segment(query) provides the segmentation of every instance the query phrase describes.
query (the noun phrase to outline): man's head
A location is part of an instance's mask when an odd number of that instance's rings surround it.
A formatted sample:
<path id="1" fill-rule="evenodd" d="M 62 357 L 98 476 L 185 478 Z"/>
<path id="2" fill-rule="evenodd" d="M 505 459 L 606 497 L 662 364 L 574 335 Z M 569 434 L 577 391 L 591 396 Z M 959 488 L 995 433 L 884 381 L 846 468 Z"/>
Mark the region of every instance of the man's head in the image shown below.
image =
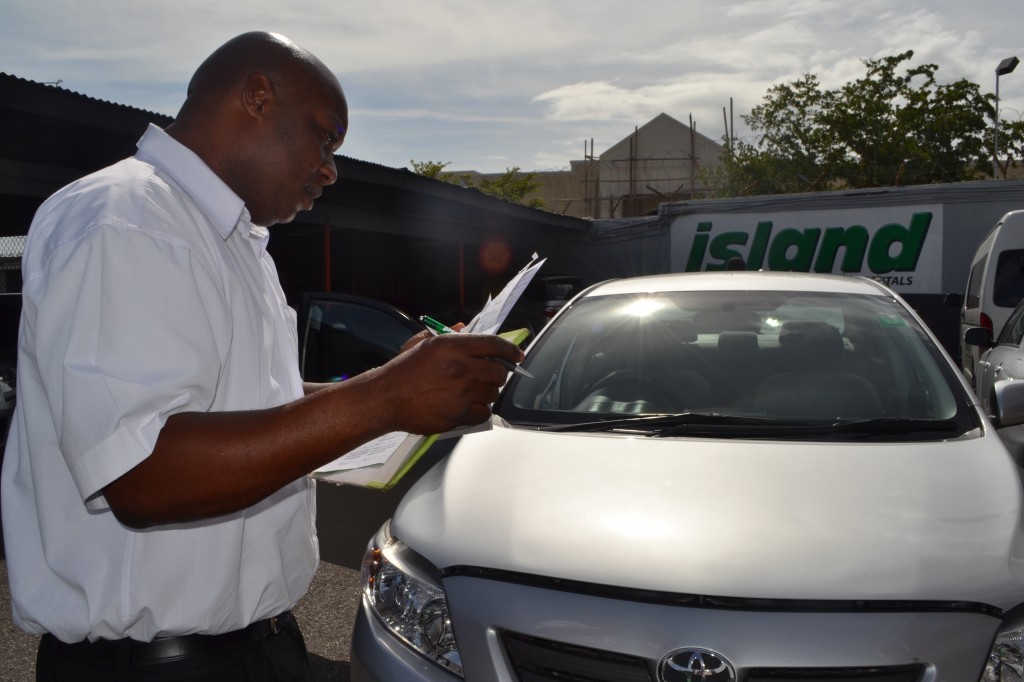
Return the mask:
<path id="1" fill-rule="evenodd" d="M 220 47 L 199 66 L 188 87 L 187 98 L 176 119 L 166 131 L 199 155 L 243 200 L 257 225 L 290 222 L 298 211 L 309 209 L 324 187 L 335 182 L 337 175 L 333 156 L 342 143 L 348 127 L 348 108 L 342 88 L 333 74 L 318 58 L 281 35 L 255 31 L 237 36 Z"/>

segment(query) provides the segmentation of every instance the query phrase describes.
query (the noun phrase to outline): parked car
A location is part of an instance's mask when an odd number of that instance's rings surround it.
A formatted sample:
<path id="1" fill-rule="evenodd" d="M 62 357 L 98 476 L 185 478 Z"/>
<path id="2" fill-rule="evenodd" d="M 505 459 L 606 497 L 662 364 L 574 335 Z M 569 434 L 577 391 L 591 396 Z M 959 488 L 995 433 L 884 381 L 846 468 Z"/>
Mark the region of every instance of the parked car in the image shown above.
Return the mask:
<path id="1" fill-rule="evenodd" d="M 318 292 L 305 292 L 300 306 L 298 335 L 301 375 L 304 381 L 319 382 L 342 381 L 386 362 L 396 356 L 405 342 L 424 327 L 399 308 L 382 301 L 354 295 Z"/>
<path id="2" fill-rule="evenodd" d="M 1002 381 L 1019 381 L 1024 379 L 1024 299 L 1011 312 L 997 339 L 993 341 L 988 328 L 969 328 L 965 334 L 965 343 L 974 348 L 980 353 L 977 365 L 975 391 L 986 414 L 992 414 L 996 409 L 997 397 L 994 388 Z M 1024 467 L 1024 426 L 1012 426 L 998 430 L 1004 443 L 1020 464 Z"/>
<path id="3" fill-rule="evenodd" d="M 960 317 L 961 365 L 970 385 L 975 386 L 977 381 L 978 347 L 964 342 L 964 334 L 968 328 L 977 327 L 987 329 L 993 338 L 998 336 L 1014 308 L 1024 296 L 1024 210 L 1015 210 L 1002 216 L 978 247 L 972 259 Z"/>
<path id="4" fill-rule="evenodd" d="M 510 328 L 524 327 L 530 331 L 532 336 L 536 336 L 563 306 L 584 289 L 583 277 L 571 275 L 544 275 L 538 274 L 530 281 L 519 300 L 510 312 L 509 323 Z"/>
<path id="5" fill-rule="evenodd" d="M 368 545 L 362 568 L 362 599 L 351 642 L 353 681 L 631 680 L 737 682 L 804 680 L 918 682 L 1021 679 L 1024 585 L 1021 475 L 957 367 L 915 313 L 886 286 L 863 278 L 768 272 L 722 272 L 639 277 L 594 285 L 561 310 L 529 348 L 524 365 L 535 378 L 511 376 L 495 405 L 492 429 L 463 437 L 451 453 L 417 481 Z M 998 384 L 1001 423 L 1024 423 L 1024 382 Z"/>
<path id="6" fill-rule="evenodd" d="M 993 387 L 998 381 L 1007 379 L 1016 380 L 1024 379 L 1024 299 L 1012 311 L 998 336 L 994 340 L 988 328 L 968 329 L 965 335 L 965 342 L 978 349 L 979 357 L 975 391 L 983 407 L 987 411 L 991 409 L 993 401 Z"/>

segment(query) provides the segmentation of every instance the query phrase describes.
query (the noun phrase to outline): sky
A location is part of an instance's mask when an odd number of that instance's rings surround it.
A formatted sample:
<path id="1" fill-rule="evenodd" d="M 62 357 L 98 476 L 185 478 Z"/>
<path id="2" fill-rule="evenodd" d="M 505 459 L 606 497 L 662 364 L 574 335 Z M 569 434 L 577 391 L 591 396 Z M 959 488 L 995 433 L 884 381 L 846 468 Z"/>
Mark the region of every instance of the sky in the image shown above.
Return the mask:
<path id="1" fill-rule="evenodd" d="M 865 75 L 864 61 L 914 50 L 913 64 L 936 63 L 940 83 L 967 78 L 989 93 L 996 90 L 995 68 L 1005 57 L 1024 57 L 1024 0 L 744 0 L 633 0 L 629 2 L 602 0 L 410 0 L 273 2 L 269 0 L 0 0 L 0 72 L 65 88 L 88 96 L 172 116 L 177 112 L 192 72 L 210 52 L 233 36 L 252 29 L 279 32 L 316 54 L 340 78 L 350 106 L 350 128 L 340 154 L 393 167 L 411 167 L 411 161 L 445 163 L 448 171 L 561 171 L 590 152 L 599 155 L 662 112 L 696 128 L 697 132 L 720 142 L 730 121 L 736 136 L 756 142 L 741 117 L 763 101 L 770 87 L 815 74 L 824 88 L 835 88 Z M 999 79 L 1001 121 L 1024 118 L 1024 67 Z"/>

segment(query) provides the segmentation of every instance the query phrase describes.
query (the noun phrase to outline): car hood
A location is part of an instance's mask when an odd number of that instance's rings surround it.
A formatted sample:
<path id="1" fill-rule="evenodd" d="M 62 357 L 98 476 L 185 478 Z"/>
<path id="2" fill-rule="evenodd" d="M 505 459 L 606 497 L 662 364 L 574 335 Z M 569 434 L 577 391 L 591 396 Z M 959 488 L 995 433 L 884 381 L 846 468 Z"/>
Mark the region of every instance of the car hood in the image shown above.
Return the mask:
<path id="1" fill-rule="evenodd" d="M 983 437 L 931 443 L 824 443 L 705 439 L 658 439 L 605 434 L 546 433 L 498 426 L 490 431 L 463 437 L 450 456 L 422 477 L 400 503 L 392 523 L 392 533 L 440 568 L 477 567 L 604 585 L 679 593 L 755 598 L 804 599 L 912 599 L 976 601 L 1008 609 L 1024 597 L 1024 545 L 1021 534 L 1021 487 L 1016 467 L 991 430 Z"/>

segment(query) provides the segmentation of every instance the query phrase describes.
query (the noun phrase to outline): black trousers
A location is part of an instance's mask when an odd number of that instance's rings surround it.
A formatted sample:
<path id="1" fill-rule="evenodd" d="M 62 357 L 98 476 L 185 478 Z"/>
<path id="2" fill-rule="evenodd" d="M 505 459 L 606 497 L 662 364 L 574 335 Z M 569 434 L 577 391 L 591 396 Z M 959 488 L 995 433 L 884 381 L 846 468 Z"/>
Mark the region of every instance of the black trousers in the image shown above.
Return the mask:
<path id="1" fill-rule="evenodd" d="M 310 676 L 306 646 L 297 622 L 293 619 L 278 631 L 264 637 L 206 649 L 193 654 L 160 660 L 132 660 L 133 643 L 129 640 L 122 640 L 104 648 L 112 651 L 112 656 L 98 656 L 79 645 L 65 645 L 51 635 L 44 635 L 41 639 L 37 655 L 36 678 L 39 682 L 159 682 L 197 681 L 202 682 L 310 682 Z"/>

